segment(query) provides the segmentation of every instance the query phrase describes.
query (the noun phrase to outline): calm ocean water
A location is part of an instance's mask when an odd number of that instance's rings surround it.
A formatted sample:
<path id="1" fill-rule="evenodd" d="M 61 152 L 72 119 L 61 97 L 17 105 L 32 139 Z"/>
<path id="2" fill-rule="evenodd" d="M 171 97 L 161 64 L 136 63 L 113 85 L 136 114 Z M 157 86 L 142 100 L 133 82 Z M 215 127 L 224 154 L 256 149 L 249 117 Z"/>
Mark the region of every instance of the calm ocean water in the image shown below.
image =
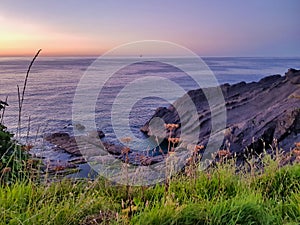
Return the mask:
<path id="1" fill-rule="evenodd" d="M 39 137 L 45 133 L 60 131 L 72 133 L 72 104 L 77 84 L 84 73 L 94 60 L 93 58 L 57 58 L 39 57 L 33 67 L 29 78 L 25 96 L 23 116 L 23 127 L 22 132 L 24 136 L 27 132 L 28 122 L 30 116 L 30 138 L 34 138 L 38 130 Z M 141 77 L 152 76 L 162 76 L 175 82 L 186 90 L 199 88 L 185 73 L 174 67 L 155 62 L 139 63 L 126 67 L 110 78 L 100 94 L 96 106 L 96 116 L 95 120 L 98 128 L 104 130 L 107 141 L 117 142 L 111 123 L 111 110 L 112 104 L 115 98 L 125 85 Z M 300 68 L 300 58 L 258 58 L 224 57 L 210 57 L 203 59 L 215 75 L 220 84 L 227 83 L 234 83 L 242 81 L 250 82 L 257 81 L 263 77 L 268 75 L 279 74 L 283 75 L 289 68 Z M 0 76 L 1 78 L 0 99 L 4 100 L 7 95 L 9 105 L 5 112 L 4 123 L 11 131 L 16 132 L 18 107 L 17 100 L 17 84 L 22 87 L 24 78 L 31 58 L 0 58 Z M 130 128 L 136 137 L 144 138 L 139 129 L 151 116 L 157 107 L 162 106 L 167 106 L 169 103 L 162 99 L 149 96 L 149 97 L 139 101 L 135 104 L 131 111 L 129 120 Z M 182 64 L 188 65 L 191 73 L 195 70 L 193 64 L 187 59 L 173 59 Z M 111 59 L 106 62 L 107 68 L 116 65 L 122 60 Z M 106 68 L 94 68 L 96 74 L 98 70 L 105 70 Z M 160 92 L 160 87 L 156 87 L 158 96 Z"/>

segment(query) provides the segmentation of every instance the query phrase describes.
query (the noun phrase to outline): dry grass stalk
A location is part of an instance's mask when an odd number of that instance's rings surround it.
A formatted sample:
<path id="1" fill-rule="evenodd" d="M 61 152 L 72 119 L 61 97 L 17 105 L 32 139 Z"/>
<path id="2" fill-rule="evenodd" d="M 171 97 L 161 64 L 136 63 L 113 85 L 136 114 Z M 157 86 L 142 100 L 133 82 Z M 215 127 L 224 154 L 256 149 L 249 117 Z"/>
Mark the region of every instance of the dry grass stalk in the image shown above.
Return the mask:
<path id="1" fill-rule="evenodd" d="M 22 93 L 21 95 L 20 93 L 20 89 L 18 85 L 17 84 L 18 96 L 19 109 L 18 116 L 18 130 L 17 134 L 20 138 L 21 121 L 22 109 L 24 100 L 25 92 L 29 75 L 31 68 L 34 62 L 40 53 L 42 49 L 39 49 L 37 53 L 35 55 L 30 64 L 28 68 L 24 82 Z"/>

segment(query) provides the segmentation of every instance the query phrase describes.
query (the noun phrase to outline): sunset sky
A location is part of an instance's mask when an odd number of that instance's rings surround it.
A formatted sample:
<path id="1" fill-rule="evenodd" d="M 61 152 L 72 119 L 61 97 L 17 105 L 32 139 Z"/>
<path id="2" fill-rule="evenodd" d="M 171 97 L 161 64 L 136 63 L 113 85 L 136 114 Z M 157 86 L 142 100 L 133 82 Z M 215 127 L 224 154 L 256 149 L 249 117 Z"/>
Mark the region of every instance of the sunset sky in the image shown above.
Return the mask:
<path id="1" fill-rule="evenodd" d="M 220 1 L 189 0 L 185 1 L 179 0 L 122 0 L 118 1 L 106 0 L 56 0 L 46 1 L 30 0 L 24 1 L 18 0 L 1 0 L 0 7 L 0 56 L 27 55 L 33 55 L 39 47 L 43 49 L 43 55 L 99 55 L 112 48 L 128 42 L 143 40 L 161 40 L 173 42 L 189 48 L 201 56 L 300 56 L 300 0 L 262 0 L 242 1 L 238 0 Z"/>

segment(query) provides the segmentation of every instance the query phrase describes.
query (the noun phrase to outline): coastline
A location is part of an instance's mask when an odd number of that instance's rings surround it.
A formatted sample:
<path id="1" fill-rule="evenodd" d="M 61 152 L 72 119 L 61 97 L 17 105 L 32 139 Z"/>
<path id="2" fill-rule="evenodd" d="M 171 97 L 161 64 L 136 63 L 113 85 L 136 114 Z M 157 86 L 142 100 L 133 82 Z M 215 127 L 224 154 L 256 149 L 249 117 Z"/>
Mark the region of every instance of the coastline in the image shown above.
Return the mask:
<path id="1" fill-rule="evenodd" d="M 286 156 L 279 165 L 285 165 L 300 161 L 299 156 L 291 154 L 295 143 L 300 142 L 300 137 L 298 127 L 300 113 L 298 112 L 300 108 L 299 102 L 296 97 L 300 95 L 297 85 L 300 83 L 300 71 L 290 69 L 284 76 L 276 75 L 266 77 L 257 82 L 248 83 L 242 82 L 232 85 L 226 84 L 220 85 L 226 100 L 226 107 L 229 112 L 229 116 L 224 139 L 223 146 L 216 150 L 216 157 L 214 160 L 220 160 L 219 153 L 225 149 L 231 157 L 237 157 L 238 163 L 245 162 L 245 155 L 259 154 L 265 151 L 272 155 L 275 148 L 282 149 Z M 80 152 L 76 147 L 76 140 L 67 134 L 61 133 L 54 133 L 45 139 L 61 149 L 76 157 L 67 162 L 72 164 L 87 162 L 81 158 Z M 139 165 L 151 165 L 163 161 L 164 157 L 155 157 L 135 152 L 129 153 L 129 159 L 128 163 Z M 158 108 L 153 116 L 162 117 L 167 124 L 178 123 L 176 114 L 172 115 L 172 108 Z M 100 148 L 115 156 L 116 159 L 124 160 L 122 150 L 126 147 L 105 142 L 101 142 L 105 145 Z M 85 142 L 93 148 L 98 145 L 97 140 L 97 135 L 89 136 L 85 136 Z M 204 131 L 203 135 L 196 144 L 206 146 L 208 129 L 202 123 L 201 127 Z M 195 103 L 205 101 L 199 97 L 198 90 L 187 92 L 193 98 Z M 148 125 L 148 121 L 140 130 L 150 136 Z M 174 131 L 172 138 L 180 138 L 180 128 Z M 190 143 L 185 143 L 181 140 L 177 148 L 185 148 Z M 206 106 L 202 104 L 198 110 L 204 115 L 209 115 L 204 111 Z M 240 121 L 235 122 L 236 116 L 231 117 L 230 115 L 244 114 L 245 118 L 239 117 Z M 184 103 L 184 97 L 175 101 L 174 105 Z M 159 137 L 167 142 L 169 135 Z M 202 120 L 207 124 L 208 118 L 201 116 Z M 252 108 L 252 114 L 246 113 L 247 109 Z M 278 90 L 281 94 L 276 96 L 273 92 Z M 256 107 L 253 111 L 253 102 L 256 102 Z M 102 131 L 97 132 L 102 132 L 99 138 L 105 137 Z M 285 126 L 278 126 L 284 122 Z M 241 133 L 243 133 L 242 139 L 240 139 Z M 60 136 L 60 140 L 57 140 L 57 136 Z M 259 125 L 255 124 L 262 120 Z M 292 132 L 292 136 L 287 134 Z M 233 109 L 233 113 L 229 111 Z"/>

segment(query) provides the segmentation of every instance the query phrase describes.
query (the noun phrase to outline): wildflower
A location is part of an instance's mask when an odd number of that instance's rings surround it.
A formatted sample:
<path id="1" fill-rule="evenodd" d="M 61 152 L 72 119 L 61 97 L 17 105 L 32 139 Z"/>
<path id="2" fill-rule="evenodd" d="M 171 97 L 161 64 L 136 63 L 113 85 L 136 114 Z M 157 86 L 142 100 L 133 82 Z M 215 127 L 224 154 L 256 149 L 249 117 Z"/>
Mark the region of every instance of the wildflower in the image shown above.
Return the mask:
<path id="1" fill-rule="evenodd" d="M 24 151 L 28 151 L 27 152 L 31 150 L 34 146 L 30 144 L 28 144 L 23 146 L 22 145 L 22 150 Z"/>
<path id="2" fill-rule="evenodd" d="M 175 129 L 179 127 L 179 124 L 166 124 L 164 125 L 166 129 L 171 130 Z"/>
<path id="3" fill-rule="evenodd" d="M 300 156 L 300 150 L 299 150 L 295 148 L 292 150 L 292 154 L 296 156 Z"/>
<path id="4" fill-rule="evenodd" d="M 193 159 L 194 158 L 190 157 L 186 159 L 186 162 L 188 165 L 192 163 L 193 161 Z"/>
<path id="5" fill-rule="evenodd" d="M 27 165 L 30 166 L 31 166 L 35 163 L 34 162 L 32 159 L 28 159 L 27 161 Z"/>
<path id="6" fill-rule="evenodd" d="M 171 151 L 167 154 L 170 156 L 174 155 L 176 153 L 173 151 Z"/>
<path id="7" fill-rule="evenodd" d="M 204 147 L 203 145 L 195 145 L 194 152 L 197 153 L 201 150 L 205 148 Z"/>
<path id="8" fill-rule="evenodd" d="M 126 147 L 124 148 L 123 148 L 121 152 L 122 154 L 126 154 L 126 155 L 130 152 L 130 148 Z"/>
<path id="9" fill-rule="evenodd" d="M 227 157 L 231 155 L 230 151 L 228 150 L 219 150 L 217 153 L 220 158 L 223 157 Z"/>
<path id="10" fill-rule="evenodd" d="M 4 167 L 1 172 L 4 173 L 2 174 L 8 173 L 12 170 L 11 169 L 10 167 Z"/>
<path id="11" fill-rule="evenodd" d="M 57 171 L 61 171 L 65 169 L 67 167 L 65 167 L 61 165 L 56 165 L 58 166 L 55 166 L 54 170 Z"/>
<path id="12" fill-rule="evenodd" d="M 168 138 L 168 141 L 174 144 L 176 144 L 180 142 L 180 138 Z"/>

